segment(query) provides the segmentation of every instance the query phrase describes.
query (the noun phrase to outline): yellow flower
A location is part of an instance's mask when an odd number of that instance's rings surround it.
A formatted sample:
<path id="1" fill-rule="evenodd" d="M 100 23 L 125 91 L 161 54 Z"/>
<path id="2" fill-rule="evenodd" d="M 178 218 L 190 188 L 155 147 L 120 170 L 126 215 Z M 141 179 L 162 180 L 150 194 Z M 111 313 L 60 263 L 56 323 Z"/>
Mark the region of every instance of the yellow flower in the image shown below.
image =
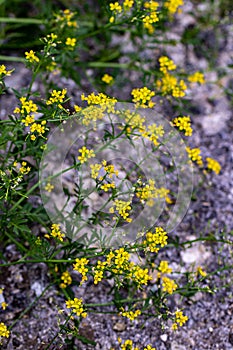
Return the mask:
<path id="1" fill-rule="evenodd" d="M 133 97 L 133 102 L 137 105 L 135 106 L 146 108 L 148 107 L 151 108 L 156 104 L 151 101 L 151 99 L 154 95 L 155 97 L 155 92 L 150 90 L 146 87 L 142 87 L 144 88 L 139 88 L 133 89 L 131 93 Z"/>
<path id="2" fill-rule="evenodd" d="M 115 188 L 115 183 L 113 182 L 114 183 L 109 183 L 103 184 L 100 188 L 106 192 L 108 192 L 111 188 Z"/>
<path id="3" fill-rule="evenodd" d="M 161 273 L 170 273 L 172 272 L 172 268 L 169 268 L 168 263 L 168 261 L 161 261 L 158 269 Z"/>
<path id="4" fill-rule="evenodd" d="M 207 275 L 208 274 L 204 271 L 202 269 L 200 266 L 198 266 L 196 271 L 197 275 L 201 275 L 202 277 L 206 277 Z"/>
<path id="5" fill-rule="evenodd" d="M 178 285 L 171 279 L 167 277 L 162 277 L 162 283 L 163 291 L 168 293 L 171 294 L 177 289 Z"/>
<path id="6" fill-rule="evenodd" d="M 152 345 L 148 345 L 143 349 L 146 350 L 155 350 L 157 349 L 151 346 Z"/>
<path id="7" fill-rule="evenodd" d="M 61 280 L 63 281 L 60 285 L 61 288 L 65 288 L 72 283 L 72 278 L 68 271 L 66 271 L 62 273 Z"/>
<path id="8" fill-rule="evenodd" d="M 194 162 L 195 162 L 201 167 L 203 166 L 203 162 L 201 154 L 201 150 L 199 148 L 195 148 L 191 149 L 188 147 L 187 146 L 186 150 L 190 159 Z"/>
<path id="9" fill-rule="evenodd" d="M 3 310 L 5 310 L 8 305 L 6 302 L 2 302 L 1 305 Z"/>
<path id="10" fill-rule="evenodd" d="M 183 5 L 183 0 L 169 0 L 165 2 L 164 5 L 168 10 L 171 15 L 175 14 L 176 10 L 177 12 L 178 7 Z"/>
<path id="11" fill-rule="evenodd" d="M 183 326 L 187 321 L 188 320 L 188 316 L 183 315 L 183 312 L 181 311 L 176 311 L 175 314 L 175 323 L 178 324 L 180 325 L 178 326 Z"/>
<path id="12" fill-rule="evenodd" d="M 141 315 L 141 310 L 129 311 L 125 311 L 124 309 L 120 312 L 120 316 L 121 315 L 131 320 L 132 321 L 140 315 Z"/>
<path id="13" fill-rule="evenodd" d="M 7 330 L 7 326 L 2 322 L 0 324 L 0 337 L 4 337 L 9 338 L 10 332 L 11 331 Z"/>
<path id="14" fill-rule="evenodd" d="M 82 299 L 74 298 L 74 300 L 70 300 L 66 301 L 66 306 L 68 309 L 70 308 L 74 309 L 72 311 L 78 315 L 76 316 L 82 316 L 84 319 L 87 315 L 87 314 L 84 310 L 83 302 Z"/>
<path id="15" fill-rule="evenodd" d="M 82 164 L 88 160 L 89 159 L 96 156 L 95 155 L 95 154 L 93 150 L 91 150 L 87 149 L 84 145 L 80 150 L 79 148 L 79 153 L 82 155 L 78 156 L 78 159 L 80 162 Z"/>
<path id="16" fill-rule="evenodd" d="M 156 227 L 154 233 L 150 232 L 149 231 L 146 235 L 146 240 L 143 241 L 143 243 L 150 252 L 154 252 L 156 253 L 159 251 L 160 247 L 163 247 L 167 245 L 167 238 L 168 240 L 167 232 L 162 229 L 164 228 L 160 227 Z"/>
<path id="17" fill-rule="evenodd" d="M 221 165 L 215 160 L 213 158 L 207 157 L 206 159 L 207 163 L 207 167 L 208 169 L 213 171 L 218 175 L 220 173 L 221 169 Z"/>
<path id="18" fill-rule="evenodd" d="M 192 136 L 192 131 L 193 131 L 191 127 L 191 120 L 189 116 L 183 116 L 181 117 L 177 117 L 173 119 L 173 125 L 177 126 L 180 131 L 184 131 L 185 132 L 185 136 Z"/>
<path id="19" fill-rule="evenodd" d="M 128 211 L 130 211 L 132 209 L 130 205 L 131 203 L 130 201 L 116 200 L 114 202 L 115 209 L 123 219 L 124 219 L 128 222 L 131 222 L 132 220 L 133 219 L 127 217 L 130 215 Z M 113 207 L 109 209 L 109 212 L 114 212 L 114 207 Z"/>
<path id="20" fill-rule="evenodd" d="M 66 40 L 65 44 L 68 46 L 75 47 L 77 39 L 76 38 L 72 38 L 68 37 Z"/>
<path id="21" fill-rule="evenodd" d="M 134 0 L 124 0 L 123 4 L 124 10 L 128 11 L 128 10 L 132 8 L 134 3 Z"/>
<path id="22" fill-rule="evenodd" d="M 51 92 L 51 96 L 47 102 L 45 103 L 48 105 L 50 105 L 54 103 L 63 103 L 65 98 L 65 96 L 67 92 L 66 88 L 61 90 L 54 90 Z"/>
<path id="23" fill-rule="evenodd" d="M 188 81 L 193 82 L 191 83 L 195 83 L 204 84 L 205 82 L 204 74 L 200 72 L 195 72 L 195 73 L 191 75 L 188 77 Z"/>
<path id="24" fill-rule="evenodd" d="M 4 65 L 0 65 L 0 76 L 3 75 L 5 75 L 10 76 L 13 71 L 13 70 L 8 71 L 6 70 L 6 66 Z"/>
<path id="25" fill-rule="evenodd" d="M 165 74 L 166 74 L 168 70 L 172 70 L 176 69 L 176 66 L 172 60 L 165 56 L 163 56 L 159 58 L 160 67 L 160 71 L 161 71 Z"/>
<path id="26" fill-rule="evenodd" d="M 51 236 L 58 239 L 58 240 L 62 242 L 64 240 L 65 234 L 61 233 L 60 228 L 60 224 L 52 224 L 51 229 Z"/>
<path id="27" fill-rule="evenodd" d="M 46 187 L 45 185 L 45 190 L 50 193 L 54 188 L 54 187 L 51 183 L 47 183 Z"/>
<path id="28" fill-rule="evenodd" d="M 82 279 L 80 284 L 82 284 L 87 280 L 87 276 L 86 275 L 88 271 L 88 268 L 85 266 L 88 264 L 89 260 L 85 258 L 78 258 L 75 260 L 76 262 L 77 263 L 73 264 L 73 268 L 74 270 L 79 272 L 82 276 Z"/>
<path id="29" fill-rule="evenodd" d="M 111 11 L 118 12 L 120 13 L 122 10 L 122 6 L 118 3 L 120 2 L 116 2 L 114 3 L 110 3 L 109 6 Z"/>
<path id="30" fill-rule="evenodd" d="M 107 74 L 104 74 L 104 75 L 101 80 L 107 84 L 109 84 L 113 82 L 113 77 Z"/>
<path id="31" fill-rule="evenodd" d="M 81 111 L 82 109 L 83 108 L 77 105 L 74 105 L 75 112 L 77 113 Z"/>
<path id="32" fill-rule="evenodd" d="M 39 58 L 36 56 L 34 51 L 32 50 L 28 51 L 30 52 L 25 52 L 26 60 L 27 60 L 31 63 L 35 62 L 39 62 Z"/>

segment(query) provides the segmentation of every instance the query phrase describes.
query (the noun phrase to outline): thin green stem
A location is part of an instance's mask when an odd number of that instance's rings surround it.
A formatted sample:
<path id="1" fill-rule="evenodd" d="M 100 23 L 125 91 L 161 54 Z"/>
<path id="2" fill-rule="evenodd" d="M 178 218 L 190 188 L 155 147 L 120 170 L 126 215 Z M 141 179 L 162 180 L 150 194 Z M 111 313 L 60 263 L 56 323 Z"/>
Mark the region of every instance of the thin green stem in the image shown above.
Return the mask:
<path id="1" fill-rule="evenodd" d="M 4 17 L 0 17 L 0 23 L 16 23 L 20 24 L 21 23 L 25 25 L 26 24 L 43 24 L 44 22 L 44 20 L 33 18 L 18 18 Z"/>
<path id="2" fill-rule="evenodd" d="M 20 57 L 10 56 L 0 55 L 0 61 L 16 62 L 19 62 L 26 63 L 26 60 L 24 58 Z"/>

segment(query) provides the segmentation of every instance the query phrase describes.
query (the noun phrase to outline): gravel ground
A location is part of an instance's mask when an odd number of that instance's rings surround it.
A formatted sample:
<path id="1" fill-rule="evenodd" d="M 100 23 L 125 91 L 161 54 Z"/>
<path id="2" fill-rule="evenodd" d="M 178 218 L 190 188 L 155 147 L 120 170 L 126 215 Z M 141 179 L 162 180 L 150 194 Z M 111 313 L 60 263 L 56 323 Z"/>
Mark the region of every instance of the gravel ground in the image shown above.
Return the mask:
<path id="1" fill-rule="evenodd" d="M 134 340 L 135 345 L 141 347 L 151 343 L 158 350 L 201 350 L 208 349 L 233 350 L 233 324 L 232 269 L 221 270 L 226 265 L 233 267 L 233 255 L 231 245 L 223 243 L 203 243 L 199 242 L 184 250 L 172 248 L 162 253 L 171 262 L 174 270 L 181 262 L 185 269 L 190 268 L 194 263 L 202 265 L 209 272 L 220 269 L 218 273 L 207 279 L 206 284 L 216 293 L 212 294 L 199 293 L 190 299 L 181 301 L 174 297 L 170 302 L 172 307 L 182 306 L 189 318 L 187 325 L 174 334 L 167 328 L 162 329 L 160 321 L 152 319 L 146 320 L 142 318 L 131 323 L 115 315 L 90 315 L 81 323 L 80 334 L 96 344 L 94 345 L 85 344 L 77 340 L 73 346 L 65 345 L 61 338 L 49 349 L 99 349 L 108 350 L 117 348 L 117 337 Z M 204 156 L 210 156 L 218 160 L 223 167 L 219 176 L 208 175 L 205 181 L 196 170 L 194 182 L 197 186 L 189 209 L 183 221 L 172 234 L 182 241 L 212 234 L 219 239 L 232 241 L 233 229 L 233 131 L 232 104 L 222 88 L 213 83 L 217 77 L 215 72 L 209 71 L 206 76 L 208 83 L 189 92 L 190 103 L 192 107 L 189 113 L 192 117 L 194 132 L 191 143 L 202 149 Z M 57 311 L 64 308 L 64 299 L 54 287 L 50 287 L 45 293 L 14 327 L 9 342 L 2 349 L 44 350 L 58 329 L 58 324 L 63 318 Z M 10 324 L 29 306 L 49 283 L 48 268 L 43 264 L 9 266 L 0 273 L 0 287 L 4 287 L 3 296 L 9 305 L 5 312 L 1 311 L 1 320 Z M 197 51 L 194 47 L 189 47 L 187 51 L 184 45 L 177 47 L 171 47 L 170 56 L 186 68 L 192 66 L 195 70 L 207 68 L 208 64 L 202 50 Z M 112 299 L 108 294 L 111 287 L 110 282 L 106 281 L 96 286 L 88 282 L 78 289 L 73 289 L 77 297 L 82 297 L 86 303 L 106 302 Z M 216 57 L 216 71 L 226 66 L 233 55 L 233 39 L 230 25 L 219 39 L 218 53 Z M 20 65 L 16 65 L 16 71 L 9 82 L 17 89 L 28 83 L 28 71 Z M 183 23 L 178 22 L 175 30 L 171 33 L 171 37 L 176 37 L 184 27 L 192 24 L 193 19 L 187 12 L 194 10 L 189 2 L 184 9 L 185 15 Z M 21 258 L 14 245 L 9 245 L 3 253 L 9 262 Z M 1 118 L 8 111 L 8 107 L 14 105 L 13 97 L 10 93 L 2 98 Z M 137 76 L 133 76 L 123 89 L 122 94 L 127 96 L 132 86 L 136 86 Z M 203 32 L 203 45 L 215 45 L 210 32 Z M 221 78 L 223 87 L 232 89 L 233 81 L 229 71 L 229 76 Z M 74 83 L 68 79 L 61 79 L 70 91 L 75 90 Z M 148 51 L 143 54 L 151 56 L 154 51 Z M 122 45 L 126 51 L 134 48 Z M 77 89 L 74 95 L 78 95 Z"/>

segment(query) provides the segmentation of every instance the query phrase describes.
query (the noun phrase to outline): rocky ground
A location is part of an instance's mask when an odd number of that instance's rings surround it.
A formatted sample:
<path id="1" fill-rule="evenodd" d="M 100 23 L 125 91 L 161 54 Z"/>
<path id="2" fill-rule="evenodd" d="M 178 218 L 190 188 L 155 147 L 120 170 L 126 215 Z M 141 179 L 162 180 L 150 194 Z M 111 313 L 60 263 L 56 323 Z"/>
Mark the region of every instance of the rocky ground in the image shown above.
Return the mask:
<path id="1" fill-rule="evenodd" d="M 176 333 L 172 333 L 169 328 L 162 329 L 160 321 L 155 319 L 140 319 L 130 323 L 115 315 L 97 314 L 90 315 L 81 323 L 80 334 L 96 345 L 85 344 L 77 340 L 73 347 L 65 345 L 62 339 L 58 339 L 49 349 L 97 349 L 109 350 L 117 347 L 117 338 L 134 340 L 135 346 L 143 347 L 150 342 L 158 350 L 201 350 L 208 349 L 233 350 L 233 296 L 232 291 L 233 277 L 232 268 L 224 269 L 225 265 L 233 267 L 232 244 L 210 242 L 195 243 L 187 249 L 173 248 L 164 252 L 164 256 L 171 262 L 174 269 L 181 263 L 186 269 L 195 263 L 203 266 L 209 273 L 219 268 L 219 272 L 207 279 L 206 283 L 215 293 L 205 294 L 200 292 L 189 300 L 184 299 L 181 304 L 177 297 L 172 300 L 173 305 L 183 306 L 189 318 L 187 325 Z M 233 58 L 233 47 L 232 26 L 225 26 L 224 33 L 215 44 L 211 31 L 203 33 L 203 45 L 217 45 L 216 70 L 209 70 L 206 75 L 207 84 L 188 92 L 188 96 L 192 107 L 190 111 L 194 127 L 193 146 L 200 147 L 205 156 L 210 156 L 218 160 L 222 167 L 220 175 L 209 175 L 203 183 L 200 174 L 195 170 L 195 182 L 197 186 L 189 209 L 183 221 L 172 235 L 178 235 L 181 241 L 193 240 L 201 236 L 212 234 L 219 239 L 233 241 L 233 130 L 232 101 L 223 89 L 233 90 L 232 72 L 223 77 L 219 84 L 213 84 L 217 79 L 217 71 L 227 66 Z M 1 311 L 1 319 L 10 324 L 21 315 L 21 320 L 15 324 L 8 344 L 4 345 L 3 349 L 44 350 L 58 330 L 59 316 L 58 310 L 64 308 L 64 299 L 54 287 L 50 286 L 47 266 L 42 264 L 15 265 L 4 269 L 1 273 L 0 287 L 4 287 L 4 291 L 0 298 L 7 301 L 9 305 L 5 312 Z M 201 50 L 197 51 L 194 47 L 186 47 L 182 45 L 178 47 L 171 47 L 170 56 L 185 67 L 191 65 L 197 69 L 208 69 L 208 62 Z M 111 287 L 108 281 L 95 286 L 88 282 L 78 289 L 73 288 L 77 297 L 82 297 L 86 303 L 108 302 L 112 298 L 107 294 Z M 19 64 L 9 84 L 17 88 L 27 85 L 28 71 Z M 186 14 L 183 24 L 179 23 L 170 37 L 176 38 L 183 26 L 192 25 L 193 18 L 188 13 L 194 5 L 188 3 L 185 8 Z M 14 245 L 9 245 L 3 253 L 9 262 L 21 258 Z M 10 93 L 2 99 L 1 116 L 4 116 L 9 107 L 14 103 Z M 66 79 L 62 82 L 73 90 L 74 83 Z M 47 286 L 48 288 L 37 303 L 36 299 Z M 126 85 L 124 93 L 130 90 Z M 144 54 L 151 55 L 153 51 Z M 28 308 L 25 314 L 20 314 Z M 34 306 L 30 306 L 35 301 Z"/>

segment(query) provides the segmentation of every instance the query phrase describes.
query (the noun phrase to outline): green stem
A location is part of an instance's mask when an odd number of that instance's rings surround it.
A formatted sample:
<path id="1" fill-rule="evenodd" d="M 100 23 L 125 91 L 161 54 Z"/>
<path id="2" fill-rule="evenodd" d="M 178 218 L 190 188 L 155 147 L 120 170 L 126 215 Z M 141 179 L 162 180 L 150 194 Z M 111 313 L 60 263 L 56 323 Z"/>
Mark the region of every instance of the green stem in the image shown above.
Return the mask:
<path id="1" fill-rule="evenodd" d="M 114 301 L 113 300 L 112 302 L 102 303 L 94 303 L 86 304 L 85 302 L 85 307 L 95 307 L 102 306 L 100 307 L 107 306 L 115 305 Z M 122 304 L 125 303 L 132 303 L 132 299 L 130 298 L 131 299 L 127 299 L 117 300 L 117 302 Z M 134 299 L 133 302 L 140 302 L 144 301 L 149 298 L 137 298 L 139 299 Z"/>
<path id="2" fill-rule="evenodd" d="M 43 24 L 44 22 L 43 20 L 34 18 L 18 18 L 4 17 L 0 17 L 0 23 L 14 23 L 31 24 Z"/>
<path id="3" fill-rule="evenodd" d="M 26 60 L 25 59 L 20 57 L 10 56 L 0 55 L 0 61 L 4 61 L 15 62 L 19 62 L 26 63 Z"/>

